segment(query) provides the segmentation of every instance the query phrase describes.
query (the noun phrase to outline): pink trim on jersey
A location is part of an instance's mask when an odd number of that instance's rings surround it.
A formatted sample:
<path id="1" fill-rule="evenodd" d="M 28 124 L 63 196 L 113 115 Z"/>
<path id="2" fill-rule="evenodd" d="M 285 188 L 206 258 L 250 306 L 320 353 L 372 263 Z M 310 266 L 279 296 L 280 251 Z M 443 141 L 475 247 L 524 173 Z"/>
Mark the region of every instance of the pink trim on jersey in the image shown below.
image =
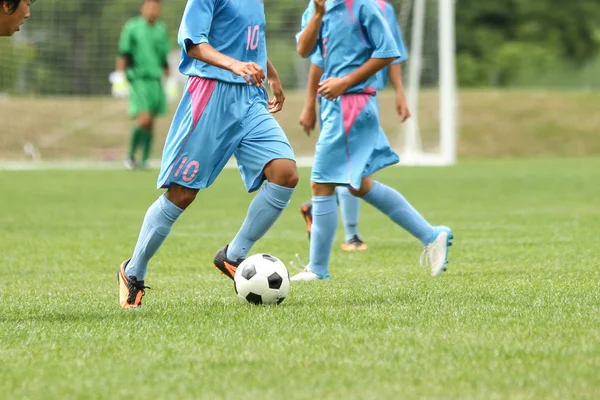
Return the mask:
<path id="1" fill-rule="evenodd" d="M 351 129 L 354 123 L 359 115 L 363 110 L 372 96 L 368 94 L 349 94 L 347 95 L 342 95 L 341 97 L 342 117 L 343 115 L 344 130 L 346 135 L 349 135 Z"/>
<path id="2" fill-rule="evenodd" d="M 381 9 L 383 13 L 384 17 L 386 17 L 386 1 L 384 0 L 377 0 L 377 3 Z"/>
<path id="3" fill-rule="evenodd" d="M 359 33 L 359 35 L 363 43 L 368 46 L 368 45 L 363 35 L 361 28 L 353 14 L 352 9 L 354 1 L 355 0 L 345 0 L 346 6 L 350 15 L 350 16 L 354 23 Z"/>
<path id="4" fill-rule="evenodd" d="M 192 101 L 192 110 L 193 118 L 192 129 L 195 127 L 203 113 L 213 92 L 217 82 L 216 80 L 203 78 L 195 76 L 192 76 L 187 89 Z"/>
<path id="5" fill-rule="evenodd" d="M 375 88 L 368 86 L 369 87 L 365 87 L 365 89 L 363 91 L 364 94 L 372 95 L 376 95 L 377 94 L 377 90 Z"/>

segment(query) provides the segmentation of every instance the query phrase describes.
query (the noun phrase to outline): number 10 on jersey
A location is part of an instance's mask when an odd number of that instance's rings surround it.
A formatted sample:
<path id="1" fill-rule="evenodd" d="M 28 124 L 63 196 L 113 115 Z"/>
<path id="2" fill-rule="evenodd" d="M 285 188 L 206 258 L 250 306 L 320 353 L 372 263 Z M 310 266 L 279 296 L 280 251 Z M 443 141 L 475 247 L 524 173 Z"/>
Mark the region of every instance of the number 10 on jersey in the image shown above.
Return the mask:
<path id="1" fill-rule="evenodd" d="M 259 29 L 259 25 L 254 25 L 256 26 L 248 26 L 247 31 L 247 43 L 246 50 L 256 50 L 258 46 L 259 42 L 259 36 L 260 34 Z"/>

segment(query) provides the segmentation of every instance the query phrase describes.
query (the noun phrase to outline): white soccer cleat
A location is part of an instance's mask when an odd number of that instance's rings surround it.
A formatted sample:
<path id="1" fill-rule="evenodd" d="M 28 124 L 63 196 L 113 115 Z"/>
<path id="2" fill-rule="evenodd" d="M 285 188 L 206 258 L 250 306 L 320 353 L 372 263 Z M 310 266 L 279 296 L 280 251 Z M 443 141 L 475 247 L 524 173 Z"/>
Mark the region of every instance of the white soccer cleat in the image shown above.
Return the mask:
<path id="1" fill-rule="evenodd" d="M 313 272 L 307 267 L 304 270 L 298 273 L 290 278 L 290 281 L 307 281 L 318 280 L 323 279 Z"/>
<path id="2" fill-rule="evenodd" d="M 453 234 L 450 228 L 443 226 L 438 226 L 434 228 L 437 230 L 438 234 L 436 238 L 424 248 L 420 261 L 422 266 L 426 267 L 427 261 L 430 264 L 432 276 L 440 276 L 447 268 L 448 247 L 452 245 Z"/>

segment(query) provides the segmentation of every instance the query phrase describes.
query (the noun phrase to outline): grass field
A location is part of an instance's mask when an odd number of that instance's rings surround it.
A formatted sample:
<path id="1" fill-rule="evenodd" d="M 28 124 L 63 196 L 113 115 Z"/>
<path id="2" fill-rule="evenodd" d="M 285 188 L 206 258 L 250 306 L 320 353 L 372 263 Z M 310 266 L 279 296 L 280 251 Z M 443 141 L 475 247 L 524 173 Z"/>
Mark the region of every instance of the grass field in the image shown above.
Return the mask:
<path id="1" fill-rule="evenodd" d="M 130 313 L 118 309 L 116 267 L 132 250 L 144 212 L 159 194 L 154 188 L 155 172 L 93 171 L 0 172 L 0 184 L 3 188 L 0 254 L 0 399 L 196 399 L 200 398 L 321 399 L 477 398 L 482 399 L 600 399 L 600 309 L 597 231 L 600 221 L 600 158 L 487 161 L 467 160 L 452 168 L 391 168 L 378 177 L 402 191 L 432 222 L 452 225 L 456 237 L 449 270 L 442 278 L 432 278 L 417 265 L 421 245 L 365 204 L 363 208 L 361 231 L 371 248 L 362 254 L 345 254 L 338 250 L 342 237 L 339 229 L 332 260 L 332 281 L 293 284 L 289 297 L 278 307 L 257 307 L 244 304 L 234 296 L 232 283 L 211 268 L 214 252 L 233 237 L 244 216 L 248 201 L 236 170 L 226 170 L 211 190 L 201 193 L 195 205 L 184 214 L 151 264 L 147 282 L 153 289 L 146 295 L 143 309 Z M 302 169 L 300 186 L 282 218 L 252 252 L 271 252 L 289 264 L 298 252 L 306 262 L 308 245 L 297 207 L 308 198 L 308 170 Z"/>

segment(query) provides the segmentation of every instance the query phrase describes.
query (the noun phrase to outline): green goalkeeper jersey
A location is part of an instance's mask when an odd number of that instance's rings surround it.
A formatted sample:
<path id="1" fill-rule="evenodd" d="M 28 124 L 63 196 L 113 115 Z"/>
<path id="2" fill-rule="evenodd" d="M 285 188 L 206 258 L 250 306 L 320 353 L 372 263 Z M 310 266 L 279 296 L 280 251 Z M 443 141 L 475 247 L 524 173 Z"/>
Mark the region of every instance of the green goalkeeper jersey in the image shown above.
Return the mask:
<path id="1" fill-rule="evenodd" d="M 167 57 L 170 47 L 166 26 L 160 20 L 150 24 L 142 15 L 129 20 L 125 25 L 121 34 L 119 44 L 119 53 L 127 59 L 127 67 L 126 72 L 127 78 L 131 81 L 138 79 L 160 79 L 167 65 Z"/>

